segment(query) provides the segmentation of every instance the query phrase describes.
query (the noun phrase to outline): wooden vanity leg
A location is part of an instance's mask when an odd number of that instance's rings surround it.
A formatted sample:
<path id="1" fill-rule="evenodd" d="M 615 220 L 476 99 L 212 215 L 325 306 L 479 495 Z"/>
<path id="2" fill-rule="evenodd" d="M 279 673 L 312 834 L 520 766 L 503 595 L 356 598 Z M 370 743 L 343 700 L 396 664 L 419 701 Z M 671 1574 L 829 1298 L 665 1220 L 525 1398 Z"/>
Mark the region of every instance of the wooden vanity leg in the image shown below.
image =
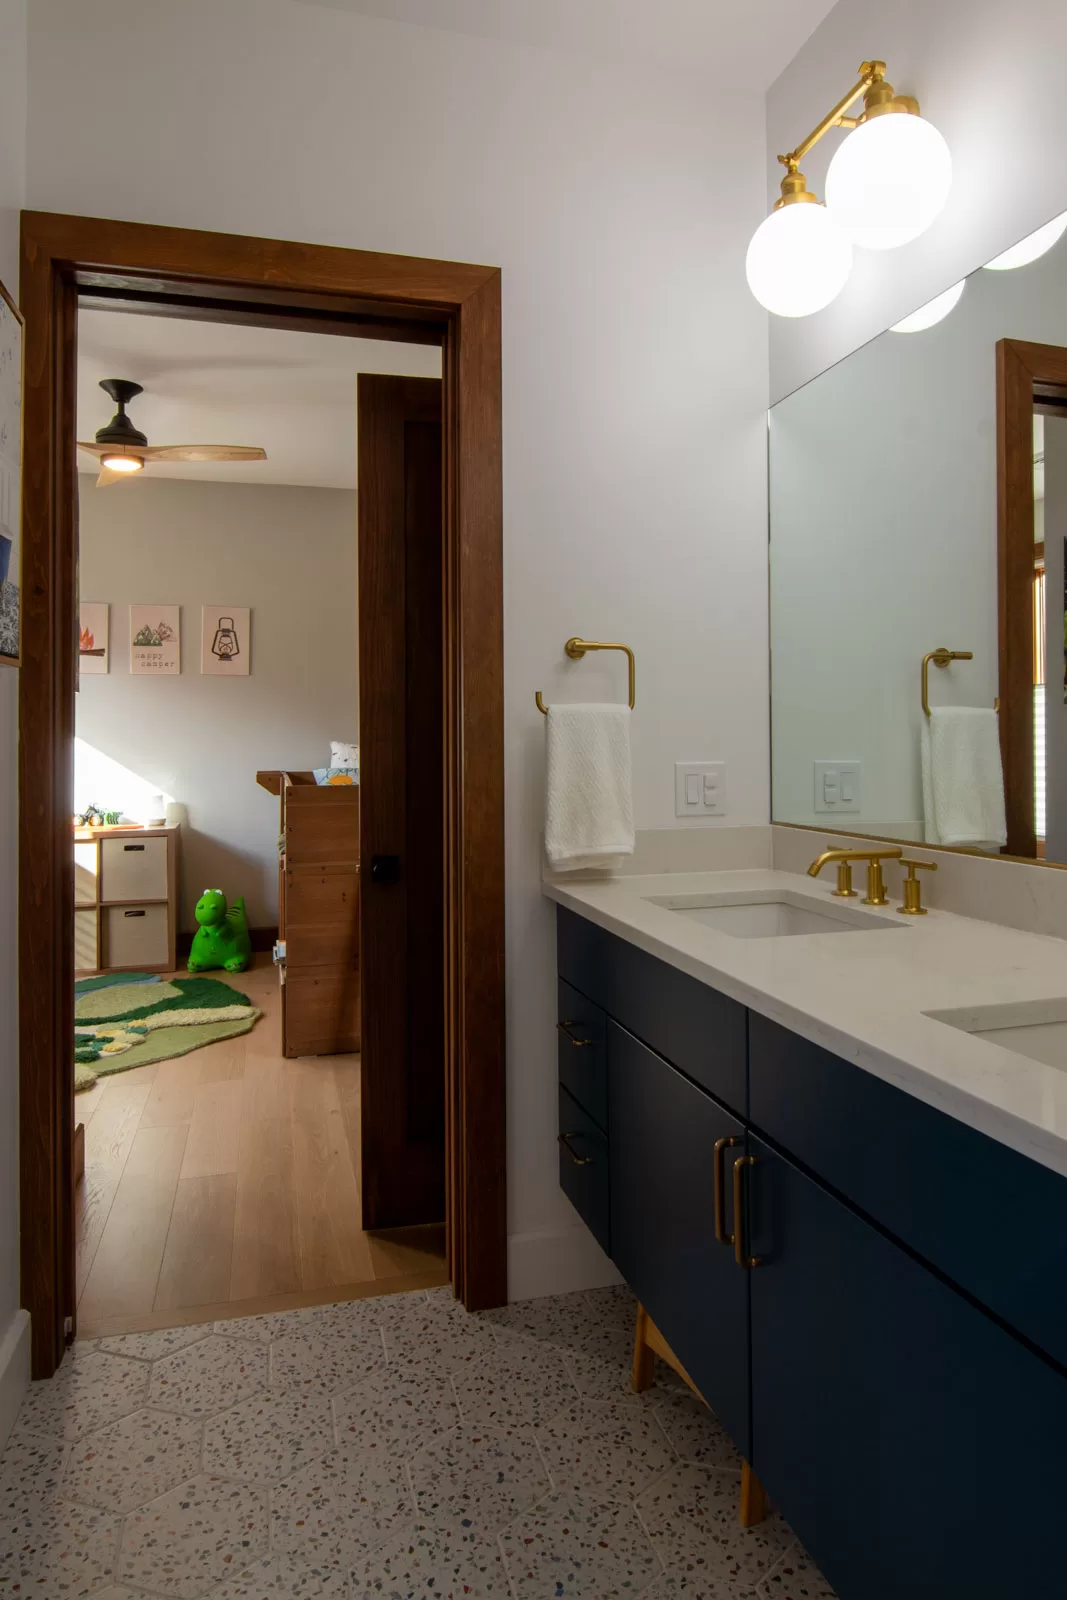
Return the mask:
<path id="1" fill-rule="evenodd" d="M 766 1513 L 766 1495 L 762 1485 L 748 1462 L 744 1461 L 742 1466 L 739 1520 L 742 1527 L 751 1527 L 764 1520 Z"/>
<path id="2" fill-rule="evenodd" d="M 654 1379 L 655 1355 L 646 1338 L 648 1322 L 648 1316 L 643 1306 L 638 1305 L 632 1373 L 632 1387 L 635 1392 L 644 1392 L 653 1385 Z"/>

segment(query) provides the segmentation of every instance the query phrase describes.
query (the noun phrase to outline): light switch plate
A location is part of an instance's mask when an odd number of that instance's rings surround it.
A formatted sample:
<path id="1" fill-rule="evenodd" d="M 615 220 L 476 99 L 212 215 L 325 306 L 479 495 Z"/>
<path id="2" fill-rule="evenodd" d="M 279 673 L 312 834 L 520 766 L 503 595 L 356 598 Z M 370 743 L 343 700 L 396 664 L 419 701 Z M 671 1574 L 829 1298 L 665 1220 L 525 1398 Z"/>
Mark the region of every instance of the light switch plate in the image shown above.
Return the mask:
<path id="1" fill-rule="evenodd" d="M 859 761 L 814 761 L 814 813 L 838 813 L 855 814 L 861 812 L 861 798 L 860 787 L 861 769 Z"/>
<path id="2" fill-rule="evenodd" d="M 726 815 L 725 778 L 725 762 L 676 762 L 675 767 L 675 804 L 676 816 Z"/>

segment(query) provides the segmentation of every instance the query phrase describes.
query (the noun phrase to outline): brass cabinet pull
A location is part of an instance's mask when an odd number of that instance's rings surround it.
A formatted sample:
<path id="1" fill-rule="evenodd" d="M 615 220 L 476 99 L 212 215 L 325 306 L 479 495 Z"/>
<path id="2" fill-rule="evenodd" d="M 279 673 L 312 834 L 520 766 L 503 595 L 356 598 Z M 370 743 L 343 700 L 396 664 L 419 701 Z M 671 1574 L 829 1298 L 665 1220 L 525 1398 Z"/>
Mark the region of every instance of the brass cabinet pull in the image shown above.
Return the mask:
<path id="1" fill-rule="evenodd" d="M 591 1156 L 582 1156 L 576 1153 L 569 1140 L 578 1135 L 571 1133 L 559 1132 L 558 1141 L 575 1165 L 582 1166 L 594 1163 L 595 1158 Z"/>
<path id="2" fill-rule="evenodd" d="M 744 1169 L 756 1165 L 756 1158 L 750 1155 L 745 1155 L 737 1158 L 734 1163 L 733 1174 L 733 1195 L 735 1215 L 735 1229 L 733 1237 L 735 1259 L 739 1267 L 746 1269 L 757 1267 L 760 1263 L 760 1258 L 747 1255 L 744 1234 Z"/>
<path id="3" fill-rule="evenodd" d="M 713 1149 L 714 1209 L 715 1236 L 718 1243 L 729 1246 L 734 1244 L 734 1234 L 725 1232 L 724 1217 L 725 1165 L 725 1151 L 742 1143 L 737 1136 L 724 1136 L 715 1141 Z"/>
<path id="4" fill-rule="evenodd" d="M 578 1024 L 571 1022 L 558 1021 L 556 1027 L 575 1047 L 591 1046 L 596 1042 L 589 1038 L 577 1038 L 569 1030 Z"/>

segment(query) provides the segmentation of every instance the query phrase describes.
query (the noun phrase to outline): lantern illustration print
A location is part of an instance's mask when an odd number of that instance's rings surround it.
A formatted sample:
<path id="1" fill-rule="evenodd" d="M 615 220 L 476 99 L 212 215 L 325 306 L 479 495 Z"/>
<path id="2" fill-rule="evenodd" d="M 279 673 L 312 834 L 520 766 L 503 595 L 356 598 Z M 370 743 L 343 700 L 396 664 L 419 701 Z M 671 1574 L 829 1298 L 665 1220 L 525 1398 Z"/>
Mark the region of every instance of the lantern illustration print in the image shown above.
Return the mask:
<path id="1" fill-rule="evenodd" d="M 202 672 L 209 675 L 236 676 L 249 674 L 249 651 L 250 609 L 231 606 L 205 606 L 202 610 Z"/>

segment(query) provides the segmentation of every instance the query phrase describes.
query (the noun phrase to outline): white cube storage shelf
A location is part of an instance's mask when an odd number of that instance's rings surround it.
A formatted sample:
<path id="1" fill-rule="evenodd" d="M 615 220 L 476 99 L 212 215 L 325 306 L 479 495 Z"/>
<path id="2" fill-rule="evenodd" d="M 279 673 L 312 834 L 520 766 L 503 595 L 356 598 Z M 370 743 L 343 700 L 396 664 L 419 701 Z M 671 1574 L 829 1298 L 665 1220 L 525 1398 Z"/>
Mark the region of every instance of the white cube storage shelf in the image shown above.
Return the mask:
<path id="1" fill-rule="evenodd" d="M 152 829 L 128 828 L 80 831 L 74 842 L 75 910 L 74 925 L 75 967 L 78 974 L 130 970 L 173 971 L 176 964 L 179 829 L 175 826 Z"/>

